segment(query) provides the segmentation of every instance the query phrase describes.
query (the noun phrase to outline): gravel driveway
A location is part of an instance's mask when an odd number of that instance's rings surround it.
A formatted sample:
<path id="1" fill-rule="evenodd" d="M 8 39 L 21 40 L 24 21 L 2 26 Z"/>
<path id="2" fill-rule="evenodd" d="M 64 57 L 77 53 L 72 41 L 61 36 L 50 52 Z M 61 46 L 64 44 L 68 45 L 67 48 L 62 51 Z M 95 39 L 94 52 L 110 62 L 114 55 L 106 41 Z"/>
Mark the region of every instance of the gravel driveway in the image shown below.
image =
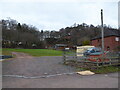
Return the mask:
<path id="1" fill-rule="evenodd" d="M 16 54 L 17 57 L 13 59 L 9 60 L 3 61 L 2 65 L 3 67 L 3 75 L 18 75 L 33 76 L 38 76 L 46 74 L 56 74 L 61 73 L 74 72 L 74 68 L 72 68 L 68 66 L 63 65 L 62 62 L 62 56 L 49 56 L 37 57 L 33 57 L 23 53 L 13 53 Z"/>

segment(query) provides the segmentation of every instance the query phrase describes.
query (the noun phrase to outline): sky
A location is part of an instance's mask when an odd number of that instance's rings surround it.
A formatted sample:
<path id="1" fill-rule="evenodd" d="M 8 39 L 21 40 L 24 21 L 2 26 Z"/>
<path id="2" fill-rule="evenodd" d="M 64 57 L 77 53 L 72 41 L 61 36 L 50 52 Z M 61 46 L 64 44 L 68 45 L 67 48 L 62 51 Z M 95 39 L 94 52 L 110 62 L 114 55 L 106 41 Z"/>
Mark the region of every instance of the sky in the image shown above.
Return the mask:
<path id="1" fill-rule="evenodd" d="M 118 9 L 118 17 L 119 15 L 118 20 L 118 28 L 120 28 L 120 2 L 119 0 Z"/>
<path id="2" fill-rule="evenodd" d="M 79 24 L 85 23 L 89 25 L 92 24 L 96 26 L 99 25 L 101 25 L 101 19 L 100 12 L 101 14 L 101 9 L 103 9 L 103 14 L 104 24 L 109 25 L 114 28 L 118 28 L 118 1 L 120 0 L 0 0 L 0 19 L 6 19 L 9 17 L 12 19 L 16 20 L 21 23 L 25 23 L 29 25 L 33 25 L 34 26 L 40 30 L 55 30 L 57 31 L 62 28 L 68 27 L 73 25 L 74 23 Z"/>

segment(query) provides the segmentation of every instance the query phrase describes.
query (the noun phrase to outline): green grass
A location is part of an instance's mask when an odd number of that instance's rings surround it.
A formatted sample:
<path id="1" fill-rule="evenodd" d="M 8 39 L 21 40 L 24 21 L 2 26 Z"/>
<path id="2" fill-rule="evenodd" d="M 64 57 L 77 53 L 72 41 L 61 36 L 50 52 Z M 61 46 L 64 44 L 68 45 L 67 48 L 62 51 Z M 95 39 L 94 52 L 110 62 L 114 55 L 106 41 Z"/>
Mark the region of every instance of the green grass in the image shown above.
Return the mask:
<path id="1" fill-rule="evenodd" d="M 26 53 L 33 56 L 62 56 L 62 51 L 53 50 L 47 49 L 15 49 L 3 48 L 2 50 L 2 54 L 5 55 L 11 55 L 12 52 L 21 52 Z"/>
<path id="2" fill-rule="evenodd" d="M 120 67 L 118 66 L 105 66 L 101 67 L 95 70 L 90 70 L 92 71 L 99 74 L 110 73 L 115 72 L 119 72 L 120 71 Z"/>
<path id="3" fill-rule="evenodd" d="M 69 61 L 70 62 L 67 61 L 62 64 L 67 65 L 74 67 L 75 68 L 76 68 L 77 73 L 78 71 L 82 71 L 89 70 L 97 74 L 102 74 L 115 72 L 119 72 L 120 70 L 120 66 L 118 65 L 112 65 L 104 66 L 96 67 L 98 66 L 94 67 L 90 66 L 92 67 L 89 66 L 85 66 L 80 63 L 77 62 L 73 60 Z"/>
<path id="4" fill-rule="evenodd" d="M 78 71 L 84 70 L 82 71 L 86 70 L 89 70 L 97 74 L 105 74 L 109 73 L 118 72 L 120 71 L 120 67 L 118 66 L 102 66 L 104 67 L 100 67 L 96 69 L 90 69 L 86 68 L 88 69 L 84 68 L 77 68 L 77 72 Z"/>

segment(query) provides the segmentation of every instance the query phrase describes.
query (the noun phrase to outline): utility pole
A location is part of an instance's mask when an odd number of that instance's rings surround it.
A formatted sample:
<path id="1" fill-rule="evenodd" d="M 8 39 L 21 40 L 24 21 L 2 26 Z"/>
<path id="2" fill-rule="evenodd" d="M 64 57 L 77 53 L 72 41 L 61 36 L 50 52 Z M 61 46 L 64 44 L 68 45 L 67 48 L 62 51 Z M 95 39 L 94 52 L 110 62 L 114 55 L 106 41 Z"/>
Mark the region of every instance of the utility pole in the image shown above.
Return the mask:
<path id="1" fill-rule="evenodd" d="M 120 29 L 120 0 L 118 3 L 118 29 Z"/>
<path id="2" fill-rule="evenodd" d="M 103 10 L 101 8 L 101 34 L 102 38 L 101 36 L 102 40 L 102 55 L 104 52 L 104 33 L 103 20 Z"/>

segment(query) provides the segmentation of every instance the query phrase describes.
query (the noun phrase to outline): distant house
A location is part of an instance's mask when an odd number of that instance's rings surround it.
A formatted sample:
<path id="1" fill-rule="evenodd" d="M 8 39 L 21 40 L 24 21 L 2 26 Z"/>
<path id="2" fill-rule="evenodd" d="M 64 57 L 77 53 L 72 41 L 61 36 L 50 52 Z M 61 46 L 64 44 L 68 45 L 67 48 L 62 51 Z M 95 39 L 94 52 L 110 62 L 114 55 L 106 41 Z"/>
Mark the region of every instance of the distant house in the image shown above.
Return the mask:
<path id="1" fill-rule="evenodd" d="M 71 39 L 71 35 L 67 35 L 62 38 L 69 40 Z"/>
<path id="2" fill-rule="evenodd" d="M 69 47 L 65 44 L 57 44 L 53 47 L 57 50 L 64 50 L 62 49 Z"/>
<path id="3" fill-rule="evenodd" d="M 116 49 L 119 45 L 120 47 L 120 30 L 104 30 L 104 46 L 105 50 L 109 50 L 110 51 Z M 96 47 L 101 47 L 102 44 L 101 40 L 101 36 L 100 36 L 93 38 L 91 41 L 91 45 L 95 46 Z"/>

